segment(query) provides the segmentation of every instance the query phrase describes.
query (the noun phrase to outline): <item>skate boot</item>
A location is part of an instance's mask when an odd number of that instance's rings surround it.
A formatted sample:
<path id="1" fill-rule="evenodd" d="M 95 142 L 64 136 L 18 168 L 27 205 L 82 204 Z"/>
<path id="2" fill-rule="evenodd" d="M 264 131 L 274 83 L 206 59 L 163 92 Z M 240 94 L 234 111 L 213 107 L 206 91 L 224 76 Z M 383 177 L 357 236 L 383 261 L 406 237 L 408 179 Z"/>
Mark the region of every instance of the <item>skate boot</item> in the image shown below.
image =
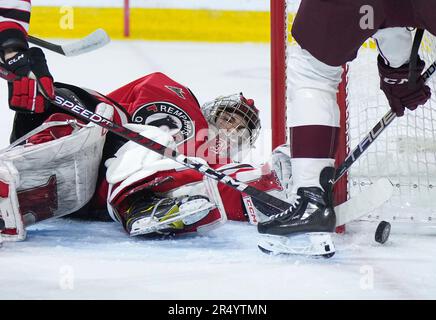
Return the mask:
<path id="1" fill-rule="evenodd" d="M 332 185 L 330 181 L 334 176 L 334 167 L 327 167 L 321 172 L 320 181 L 323 188 L 315 187 L 301 187 L 293 197 L 291 206 L 287 211 L 271 216 L 268 220 L 258 224 L 258 232 L 264 235 L 259 243 L 260 250 L 266 253 L 275 254 L 294 254 L 330 257 L 334 255 L 335 251 L 334 245 L 331 239 L 331 233 L 335 231 L 336 219 L 333 207 L 332 194 Z"/>
<path id="2" fill-rule="evenodd" d="M 125 222 L 125 229 L 131 236 L 144 235 L 171 235 L 182 231 L 187 227 L 199 221 L 207 215 L 210 211 L 216 207 L 210 202 L 208 198 L 203 196 L 188 196 L 181 198 L 167 198 L 152 196 L 146 199 L 140 198 L 131 203 L 130 207 L 127 211 Z"/>

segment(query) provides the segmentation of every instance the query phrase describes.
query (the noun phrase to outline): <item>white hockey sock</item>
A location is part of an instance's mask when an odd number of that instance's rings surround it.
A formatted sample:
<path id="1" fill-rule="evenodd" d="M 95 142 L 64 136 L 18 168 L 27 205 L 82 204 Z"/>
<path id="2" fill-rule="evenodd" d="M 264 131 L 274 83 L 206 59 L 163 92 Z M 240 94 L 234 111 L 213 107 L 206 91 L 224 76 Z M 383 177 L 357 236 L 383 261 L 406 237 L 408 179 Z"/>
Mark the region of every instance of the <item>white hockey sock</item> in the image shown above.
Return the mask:
<path id="1" fill-rule="evenodd" d="M 320 182 L 320 174 L 323 168 L 330 166 L 334 166 L 335 159 L 323 159 L 301 158 L 291 158 L 292 167 L 293 183 L 292 193 L 296 193 L 299 187 L 321 187 Z"/>

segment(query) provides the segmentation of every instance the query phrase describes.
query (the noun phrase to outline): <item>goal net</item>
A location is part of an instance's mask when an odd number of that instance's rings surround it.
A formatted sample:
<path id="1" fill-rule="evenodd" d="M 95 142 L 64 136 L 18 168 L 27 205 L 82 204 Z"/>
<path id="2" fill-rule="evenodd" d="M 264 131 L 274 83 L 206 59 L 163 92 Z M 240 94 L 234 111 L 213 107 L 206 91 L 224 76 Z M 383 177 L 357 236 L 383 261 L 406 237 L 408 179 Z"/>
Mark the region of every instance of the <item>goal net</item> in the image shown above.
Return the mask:
<path id="1" fill-rule="evenodd" d="M 388 177 L 394 186 L 394 195 L 388 203 L 366 217 L 371 220 L 404 221 L 419 223 L 436 222 L 436 75 L 429 82 L 432 92 L 432 98 L 425 106 L 396 119 L 377 139 L 351 168 L 348 173 L 335 185 L 336 202 L 340 203 L 354 196 L 381 177 Z M 341 110 L 341 141 L 337 156 L 337 163 L 341 162 L 349 152 L 362 140 L 390 108 L 383 93 L 379 88 L 379 79 L 376 59 L 378 54 L 371 39 L 360 49 L 357 59 L 344 66 L 343 82 L 338 93 L 338 104 Z M 286 141 L 286 75 L 297 51 L 293 50 L 296 44 L 291 35 L 292 22 L 299 5 L 299 0 L 271 0 L 271 19 L 272 35 L 271 39 L 272 75 L 272 109 L 273 147 Z M 419 53 L 428 66 L 436 60 L 436 38 L 426 31 Z"/>

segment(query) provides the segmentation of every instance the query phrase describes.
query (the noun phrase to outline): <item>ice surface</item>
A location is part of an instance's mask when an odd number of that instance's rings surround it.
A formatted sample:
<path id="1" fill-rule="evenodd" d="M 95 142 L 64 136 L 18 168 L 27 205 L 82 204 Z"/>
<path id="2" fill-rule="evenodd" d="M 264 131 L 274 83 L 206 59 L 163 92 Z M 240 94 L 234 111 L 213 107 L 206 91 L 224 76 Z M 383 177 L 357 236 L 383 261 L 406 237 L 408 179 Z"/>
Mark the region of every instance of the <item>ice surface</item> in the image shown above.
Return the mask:
<path id="1" fill-rule="evenodd" d="M 208 235 L 185 237 L 177 240 L 151 241 L 128 237 L 118 224 L 61 219 L 29 227 L 28 239 L 20 243 L 4 243 L 0 253 L 1 280 L 0 299 L 257 299 L 436 299 L 436 229 L 432 227 L 410 229 L 404 225 L 394 225 L 390 240 L 383 246 L 373 240 L 376 227 L 374 223 L 355 223 L 347 227 L 347 234 L 334 236 L 337 252 L 331 260 L 290 257 L 273 257 L 265 255 L 258 250 L 256 228 L 245 223 L 230 222 Z M 220 95 L 243 91 L 246 96 L 253 97 L 262 113 L 264 132 L 251 158 L 257 163 L 267 160 L 270 152 L 269 49 L 268 45 L 248 44 L 213 44 L 142 42 L 113 42 L 105 48 L 79 57 L 67 58 L 51 53 L 46 54 L 56 81 L 67 82 L 95 89 L 104 93 L 147 73 L 161 71 L 191 88 L 201 103 Z M 6 146 L 13 115 L 8 109 L 6 85 L 2 82 L 0 87 L 2 115 L 0 130 L 1 146 Z"/>

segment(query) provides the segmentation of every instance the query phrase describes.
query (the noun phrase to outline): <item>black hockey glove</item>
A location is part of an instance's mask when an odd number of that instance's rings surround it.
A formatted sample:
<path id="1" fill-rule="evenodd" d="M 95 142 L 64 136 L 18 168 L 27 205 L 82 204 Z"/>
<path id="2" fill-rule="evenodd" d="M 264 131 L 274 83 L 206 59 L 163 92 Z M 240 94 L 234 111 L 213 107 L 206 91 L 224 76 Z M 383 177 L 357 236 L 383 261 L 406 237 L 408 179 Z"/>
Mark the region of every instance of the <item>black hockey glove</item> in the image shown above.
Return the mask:
<path id="1" fill-rule="evenodd" d="M 23 32 L 16 29 L 8 29 L 0 32 L 1 54 L 1 58 L 5 68 L 18 76 L 18 79 L 9 83 L 9 105 L 11 109 L 22 112 L 43 113 L 46 107 L 50 104 L 46 97 L 54 100 L 54 93 L 53 78 L 50 74 L 44 54 L 42 50 L 34 47 L 29 49 L 24 35 L 18 35 Z M 11 38 L 10 35 L 15 35 L 15 38 Z"/>
<path id="2" fill-rule="evenodd" d="M 411 110 L 415 110 L 420 105 L 424 105 L 431 96 L 431 90 L 425 83 L 421 76 L 413 89 L 409 87 L 408 79 L 409 73 L 409 64 L 406 64 L 398 68 L 393 68 L 386 65 L 383 59 L 379 55 L 378 60 L 378 66 L 380 77 L 380 88 L 385 94 L 392 110 L 399 117 L 404 115 L 405 107 Z M 425 62 L 418 57 L 418 60 L 416 73 L 420 76 L 425 67 Z"/>

